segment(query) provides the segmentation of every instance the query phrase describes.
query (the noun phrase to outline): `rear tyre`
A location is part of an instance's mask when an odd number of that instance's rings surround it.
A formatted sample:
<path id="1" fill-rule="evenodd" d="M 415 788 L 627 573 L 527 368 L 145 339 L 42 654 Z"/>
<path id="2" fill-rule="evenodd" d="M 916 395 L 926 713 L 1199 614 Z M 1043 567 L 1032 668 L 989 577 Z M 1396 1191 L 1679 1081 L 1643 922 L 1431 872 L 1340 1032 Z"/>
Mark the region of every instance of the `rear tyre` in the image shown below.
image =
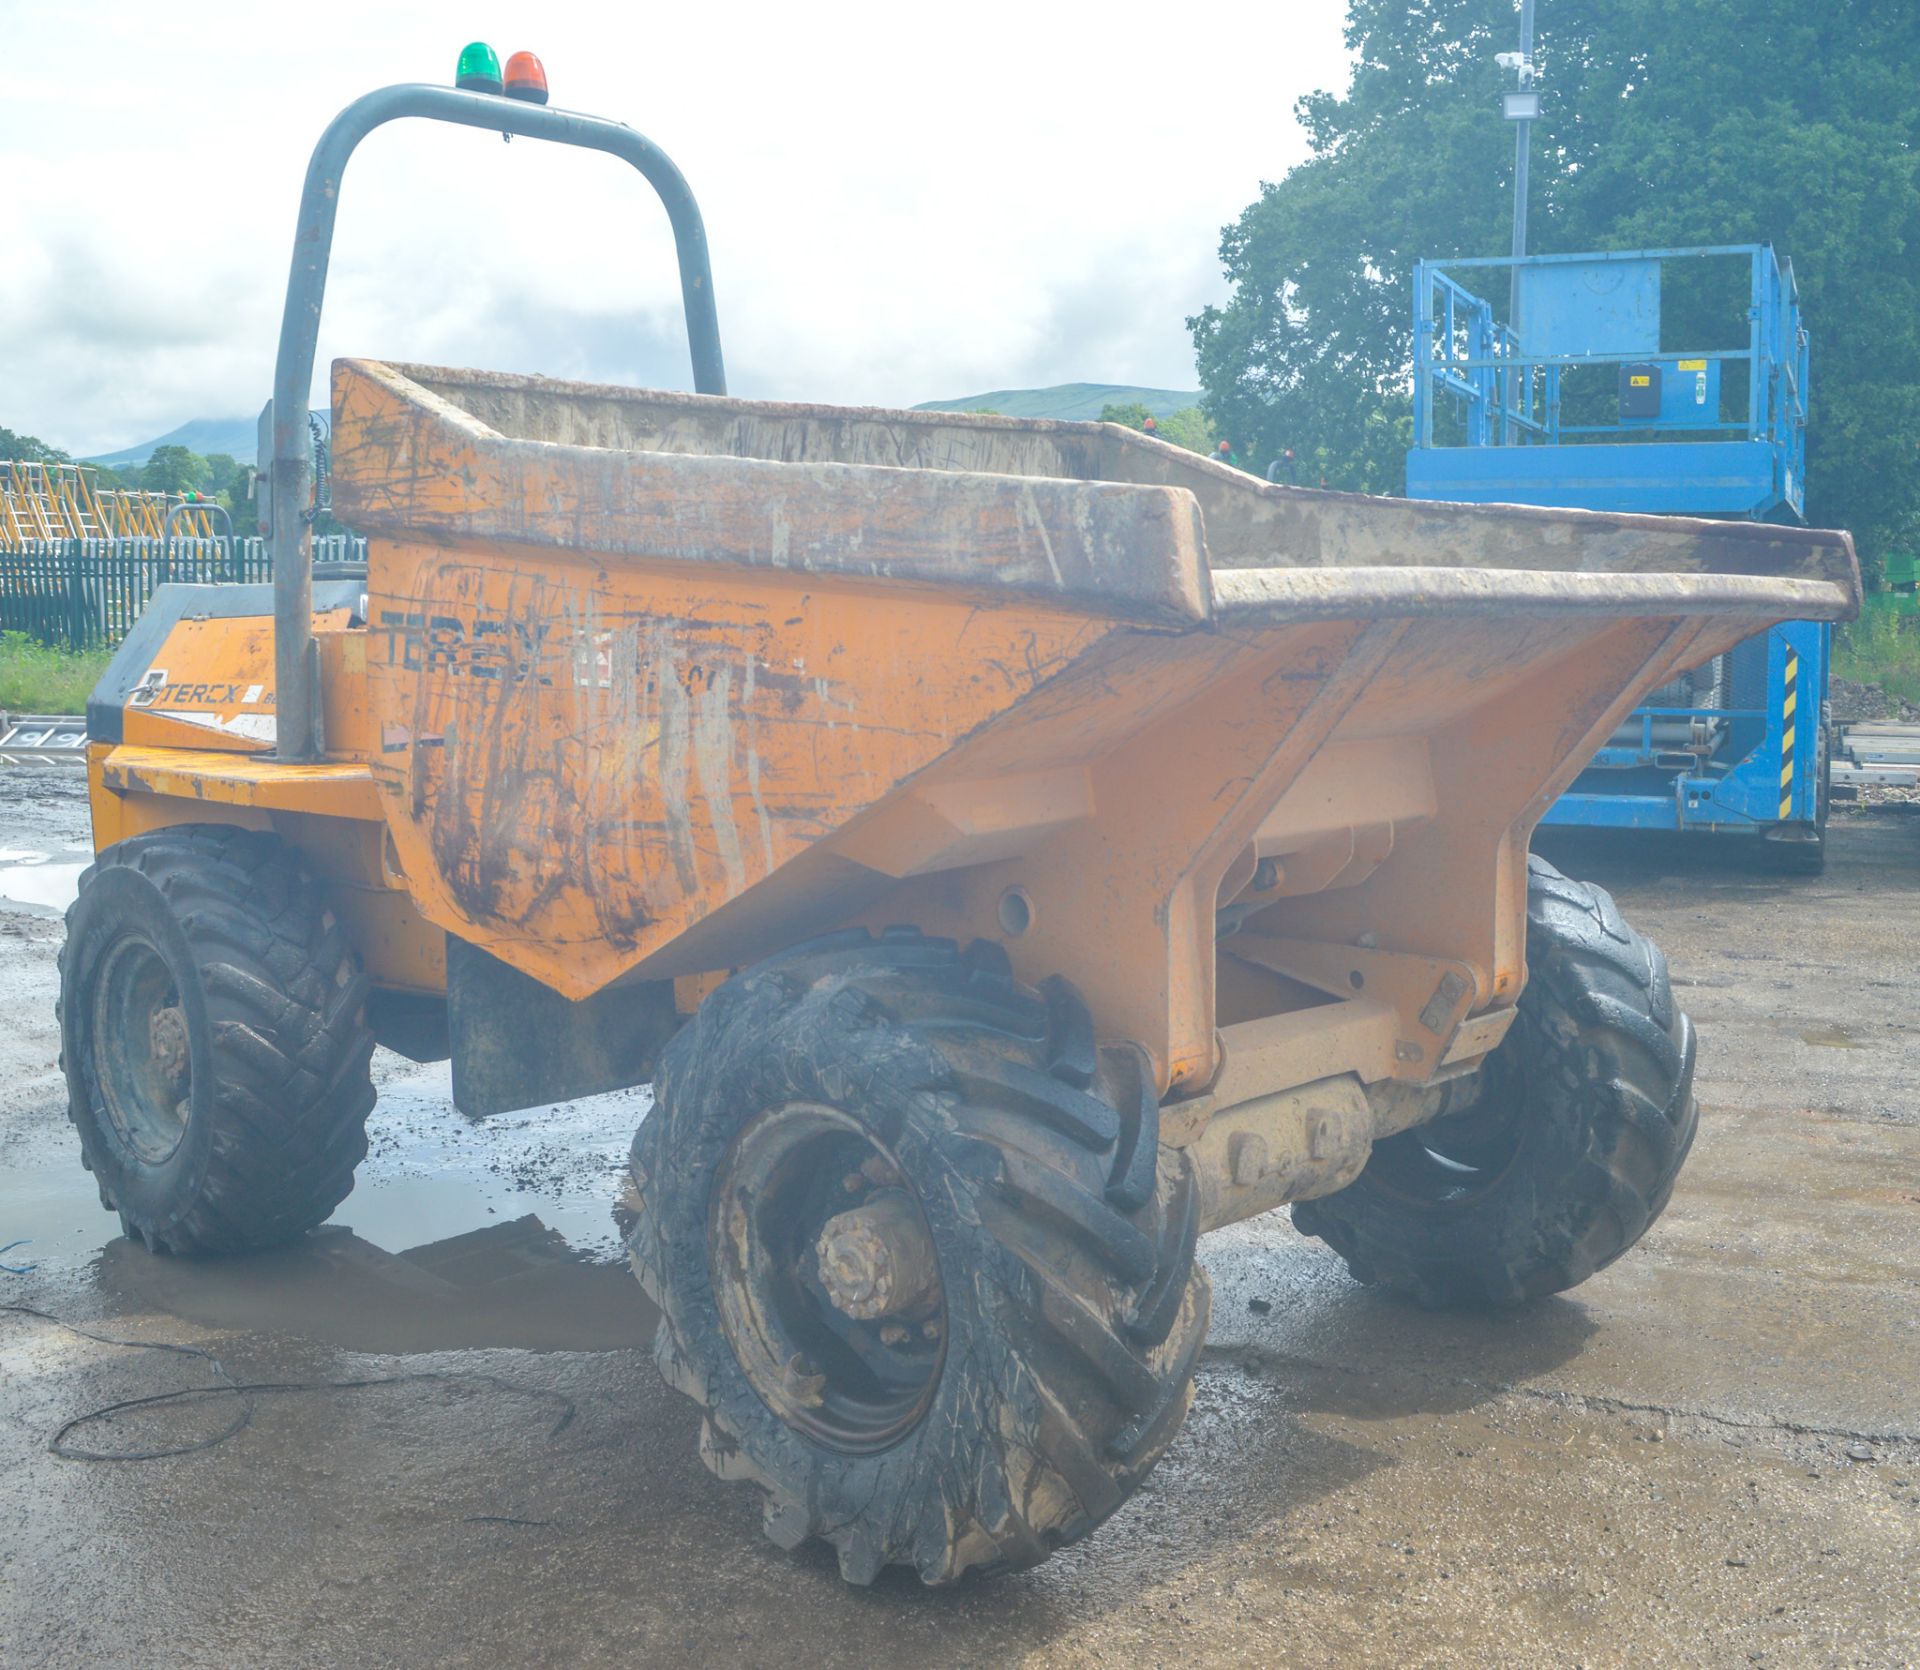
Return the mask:
<path id="1" fill-rule="evenodd" d="M 1158 1144 L 1157 1090 L 1136 1047 L 1096 1045 L 1088 1011 L 1066 981 L 1022 987 L 997 946 L 855 930 L 808 944 L 734 978 L 714 992 L 662 1055 L 654 1108 L 632 1145 L 638 1207 L 628 1242 L 636 1273 L 662 1310 L 655 1355 L 667 1381 L 702 1405 L 701 1458 L 715 1474 L 761 1488 L 768 1536 L 787 1549 L 815 1536 L 833 1543 L 843 1577 L 863 1585 L 897 1562 L 940 1584 L 976 1569 L 1028 1567 L 1097 1526 L 1136 1488 L 1182 1424 L 1208 1316 L 1208 1283 L 1194 1263 L 1198 1202 L 1186 1157 Z"/>
<path id="2" fill-rule="evenodd" d="M 1478 1075 L 1471 1102 L 1429 1123 L 1378 1142 L 1362 1175 L 1343 1191 L 1293 1206 L 1294 1225 L 1338 1251 L 1356 1279 L 1388 1288 L 1434 1308 L 1501 1308 L 1575 1286 L 1629 1249 L 1664 1209 L 1693 1137 L 1698 1116 L 1692 1088 L 1695 1048 L 1691 1023 L 1674 1002 L 1664 955 L 1627 925 L 1607 892 L 1566 878 L 1537 856 L 1530 864 L 1527 945 L 1529 977 L 1512 1030 Z"/>
<path id="3" fill-rule="evenodd" d="M 372 1040 L 365 1018 L 367 982 L 344 932 L 301 863 L 271 834 L 225 827 L 183 826 L 137 837 L 109 848 L 82 877 L 60 958 L 60 1024 L 70 1112 L 104 1206 L 119 1213 L 124 1230 L 156 1252 L 230 1252 L 284 1243 L 324 1221 L 350 1190 L 374 1097 L 369 1068 Z"/>

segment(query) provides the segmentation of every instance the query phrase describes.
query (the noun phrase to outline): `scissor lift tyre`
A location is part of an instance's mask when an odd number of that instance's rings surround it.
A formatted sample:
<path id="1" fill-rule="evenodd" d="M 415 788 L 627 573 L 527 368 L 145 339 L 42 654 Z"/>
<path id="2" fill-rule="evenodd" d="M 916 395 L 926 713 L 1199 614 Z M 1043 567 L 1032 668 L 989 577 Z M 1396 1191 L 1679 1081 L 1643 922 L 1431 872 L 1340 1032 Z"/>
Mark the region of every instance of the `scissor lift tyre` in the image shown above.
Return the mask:
<path id="1" fill-rule="evenodd" d="M 283 1243 L 322 1223 L 351 1189 L 375 1095 L 371 1081 L 366 979 L 342 925 L 326 907 L 305 867 L 272 834 L 229 827 L 180 825 L 108 847 L 82 876 L 60 958 L 59 1015 L 70 1112 L 104 1206 L 119 1213 L 125 1231 L 155 1252 L 232 1252 Z"/>
<path id="2" fill-rule="evenodd" d="M 1831 752 L 1826 727 L 1815 726 L 1816 813 L 1810 838 L 1792 842 L 1762 841 L 1763 852 L 1776 873 L 1812 877 L 1821 876 L 1825 871 L 1831 804 L 1832 778 Z"/>
<path id="3" fill-rule="evenodd" d="M 1377 1143 L 1365 1171 L 1347 1189 L 1293 1206 L 1294 1225 L 1339 1252 L 1352 1275 L 1435 1308 L 1502 1308 L 1575 1286 L 1632 1247 L 1664 1209 L 1694 1135 L 1698 1110 L 1692 1091 L 1695 1045 L 1692 1023 L 1675 1004 L 1663 953 L 1629 927 L 1604 889 L 1570 880 L 1536 856 L 1531 862 L 1528 909 L 1528 980 L 1511 1033 L 1482 1070 L 1472 1102 L 1429 1123 Z"/>
<path id="4" fill-rule="evenodd" d="M 663 1054 L 653 1109 L 632 1144 L 637 1210 L 628 1243 L 637 1274 L 662 1311 L 655 1356 L 667 1381 L 703 1406 L 700 1456 L 714 1473 L 761 1487 L 768 1535 L 788 1549 L 816 1536 L 832 1542 L 845 1578 L 867 1584 L 891 1563 L 911 1564 L 927 1583 L 953 1582 L 969 1570 L 1028 1567 L 1100 1524 L 1136 1487 L 1181 1426 L 1208 1317 L 1208 1285 L 1194 1262 L 1199 1203 L 1185 1156 L 1159 1145 L 1156 1089 L 1137 1048 L 1096 1045 L 1087 1009 L 1066 981 L 1018 984 L 998 946 L 852 929 L 767 961 L 720 986 Z"/>

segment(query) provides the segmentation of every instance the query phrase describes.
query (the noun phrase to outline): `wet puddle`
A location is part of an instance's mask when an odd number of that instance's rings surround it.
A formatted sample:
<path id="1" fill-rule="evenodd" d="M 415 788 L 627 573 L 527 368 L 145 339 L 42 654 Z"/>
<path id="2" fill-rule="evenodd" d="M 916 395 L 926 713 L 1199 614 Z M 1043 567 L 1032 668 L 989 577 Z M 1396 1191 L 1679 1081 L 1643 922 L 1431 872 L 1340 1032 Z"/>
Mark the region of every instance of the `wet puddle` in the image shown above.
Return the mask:
<path id="1" fill-rule="evenodd" d="M 1802 1042 L 1819 1047 L 1855 1050 L 1870 1047 L 1856 1038 L 1846 1029 L 1836 1024 L 1823 1023 L 1800 1033 Z"/>
<path id="2" fill-rule="evenodd" d="M 651 1106 L 651 1091 L 646 1087 L 469 1121 L 452 1107 L 449 1065 L 441 1063 L 386 1080 L 368 1127 L 369 1151 L 352 1193 L 333 1216 L 369 1242 L 393 1253 L 504 1219 L 535 1213 L 579 1252 L 604 1259 L 619 1257 L 619 1234 L 613 1215 L 633 1134 Z"/>
<path id="3" fill-rule="evenodd" d="M 77 893 L 79 878 L 93 857 L 90 846 L 70 844 L 54 854 L 30 848 L 0 848 L 0 901 L 41 914 L 62 915 Z"/>
<path id="4" fill-rule="evenodd" d="M 286 1332 L 358 1350 L 404 1352 L 493 1346 L 593 1350 L 645 1346 L 655 1314 L 626 1267 L 615 1214 L 632 1134 L 652 1104 L 645 1088 L 470 1122 L 452 1108 L 447 1065 L 418 1067 L 382 1053 L 375 1060 L 380 1092 L 355 1188 L 325 1227 L 291 1247 L 237 1258 L 156 1257 L 121 1237 L 116 1217 L 100 1207 L 93 1177 L 80 1166 L 77 1139 L 64 1117 L 65 1085 L 49 1058 L 43 1075 L 12 1087 L 31 1111 L 12 1127 L 0 1173 L 0 1245 L 21 1241 L 0 1263 L 36 1267 L 43 1278 L 92 1281 L 112 1309 L 164 1311 L 212 1327 Z M 58 918 L 72 901 L 92 848 L 63 829 L 47 841 L 18 835 L 0 848 L 0 903 L 19 913 Z"/>
<path id="5" fill-rule="evenodd" d="M 492 1348 L 599 1351 L 642 1348 L 651 1343 L 657 1313 L 624 1263 L 601 1262 L 582 1256 L 534 1213 L 389 1254 L 341 1226 L 327 1225 L 290 1247 L 235 1258 L 189 1259 L 156 1256 L 120 1238 L 101 1250 L 95 1273 L 103 1292 L 117 1309 L 159 1311 L 211 1328 L 290 1334 L 360 1352 L 409 1353 Z"/>
<path id="6" fill-rule="evenodd" d="M 68 1128 L 18 1158 L 0 1180 L 0 1242 L 27 1240 L 1 1261 L 92 1275 L 114 1308 L 159 1310 L 212 1327 L 288 1332 L 361 1351 L 409 1352 L 488 1347 L 597 1350 L 641 1347 L 650 1341 L 655 1314 L 625 1264 L 615 1212 L 632 1134 L 652 1103 L 644 1088 L 470 1122 L 453 1110 L 446 1065 L 402 1068 L 382 1084 L 357 1185 L 326 1226 L 294 1246 L 236 1259 L 156 1257 L 120 1236 L 116 1219 L 103 1209 Z M 49 1083 L 49 1102 L 60 1096 L 57 1077 Z"/>

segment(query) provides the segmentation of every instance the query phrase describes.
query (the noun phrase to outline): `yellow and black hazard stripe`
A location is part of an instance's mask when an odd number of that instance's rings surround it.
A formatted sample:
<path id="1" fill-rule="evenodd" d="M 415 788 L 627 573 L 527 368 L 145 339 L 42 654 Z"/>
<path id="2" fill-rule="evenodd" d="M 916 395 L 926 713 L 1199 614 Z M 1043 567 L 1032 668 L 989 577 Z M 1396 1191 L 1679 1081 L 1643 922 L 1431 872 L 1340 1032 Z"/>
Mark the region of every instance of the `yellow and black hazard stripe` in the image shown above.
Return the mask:
<path id="1" fill-rule="evenodd" d="M 1783 699 L 1779 818 L 1784 821 L 1791 816 L 1796 734 L 1798 655 L 1789 648 L 1785 656 L 1784 687 Z"/>

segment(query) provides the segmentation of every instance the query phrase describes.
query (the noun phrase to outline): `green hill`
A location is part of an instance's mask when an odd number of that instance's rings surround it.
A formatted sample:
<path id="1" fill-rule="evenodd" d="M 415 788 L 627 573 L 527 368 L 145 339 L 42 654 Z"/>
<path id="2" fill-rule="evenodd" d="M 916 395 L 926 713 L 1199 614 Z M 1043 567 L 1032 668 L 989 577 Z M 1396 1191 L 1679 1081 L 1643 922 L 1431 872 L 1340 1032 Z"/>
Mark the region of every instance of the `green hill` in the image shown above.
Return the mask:
<path id="1" fill-rule="evenodd" d="M 958 399 L 925 402 L 912 409 L 923 411 L 966 411 L 986 408 L 1008 417 L 1096 420 L 1104 406 L 1140 403 L 1158 418 L 1197 405 L 1202 397 L 1198 391 L 1178 391 L 1118 385 L 1072 383 L 1041 389 L 1017 389 L 997 390 Z"/>
<path id="2" fill-rule="evenodd" d="M 257 447 L 257 420 L 252 418 L 192 420 L 157 438 L 109 453 L 89 458 L 85 462 L 121 466 L 144 464 L 158 447 L 165 445 L 181 445 L 204 457 L 212 453 L 226 453 L 242 464 L 254 464 Z"/>

